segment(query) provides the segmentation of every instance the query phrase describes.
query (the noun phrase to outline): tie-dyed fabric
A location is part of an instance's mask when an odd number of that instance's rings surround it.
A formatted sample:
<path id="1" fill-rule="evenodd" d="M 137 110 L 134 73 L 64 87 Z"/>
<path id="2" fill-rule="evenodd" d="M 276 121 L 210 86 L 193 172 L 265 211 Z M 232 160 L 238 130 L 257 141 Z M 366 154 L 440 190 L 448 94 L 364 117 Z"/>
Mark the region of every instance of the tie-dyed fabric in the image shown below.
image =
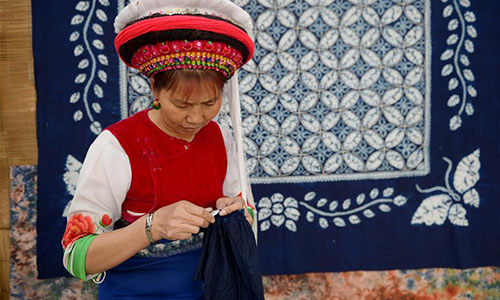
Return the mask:
<path id="1" fill-rule="evenodd" d="M 498 0 L 456 0 L 236 0 L 255 20 L 256 52 L 251 62 L 239 73 L 242 104 L 243 128 L 249 173 L 258 210 L 260 259 L 265 274 L 448 267 L 463 268 L 500 265 L 500 209 L 498 176 L 499 104 L 496 82 L 500 82 L 499 68 Z M 59 3 L 33 1 L 33 31 L 38 112 L 39 161 L 38 270 L 41 278 L 64 274 L 59 243 L 65 224 L 65 209 L 70 201 L 87 147 L 99 132 L 108 125 L 150 105 L 150 87 L 143 77 L 120 64 L 112 46 L 114 17 L 126 1 L 91 0 Z M 223 113 L 218 120 L 226 122 Z"/>
<path id="2" fill-rule="evenodd" d="M 315 273 L 296 275 L 285 275 L 263 276 L 265 298 L 269 300 L 331 300 L 349 300 L 356 299 L 365 300 L 392 299 L 396 300 L 407 299 L 421 300 L 462 299 L 491 300 L 500 298 L 500 268 L 478 268 L 465 270 L 443 269 L 398 270 L 378 272 L 374 271 L 369 272 Z M 37 279 L 36 256 L 36 244 L 37 192 L 36 188 L 37 176 L 36 166 L 16 166 L 11 169 L 11 186 L 10 200 L 11 222 L 10 300 L 37 299 L 88 300 L 97 299 L 97 285 L 92 282 L 84 282 L 78 279 L 72 278 Z"/>

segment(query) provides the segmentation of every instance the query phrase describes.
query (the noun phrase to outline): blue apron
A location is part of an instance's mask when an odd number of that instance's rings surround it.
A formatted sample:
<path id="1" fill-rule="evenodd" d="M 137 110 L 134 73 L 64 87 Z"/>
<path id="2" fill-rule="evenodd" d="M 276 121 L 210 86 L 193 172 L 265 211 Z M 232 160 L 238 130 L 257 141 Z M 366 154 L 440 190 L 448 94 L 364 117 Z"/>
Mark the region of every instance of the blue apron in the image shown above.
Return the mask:
<path id="1" fill-rule="evenodd" d="M 194 276 L 201 252 L 201 237 L 198 235 L 184 241 L 166 241 L 146 248 L 133 257 L 112 269 L 106 271 L 106 276 L 104 280 L 99 286 L 99 300 L 161 299 L 170 300 L 203 300 L 202 281 L 194 280 Z"/>

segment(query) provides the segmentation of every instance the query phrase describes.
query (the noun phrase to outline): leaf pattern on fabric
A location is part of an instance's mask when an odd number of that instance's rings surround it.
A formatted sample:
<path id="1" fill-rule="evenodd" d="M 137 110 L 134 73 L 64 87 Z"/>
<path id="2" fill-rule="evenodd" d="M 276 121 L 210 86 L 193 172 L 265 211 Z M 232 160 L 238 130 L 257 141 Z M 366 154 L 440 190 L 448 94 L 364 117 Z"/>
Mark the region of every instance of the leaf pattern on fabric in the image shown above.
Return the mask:
<path id="1" fill-rule="evenodd" d="M 479 156 L 479 149 L 469 155 L 465 157 L 461 160 L 457 166 L 454 177 L 453 182 L 454 187 L 458 192 L 463 193 L 475 185 L 479 179 L 479 171 L 480 167 Z"/>
<path id="2" fill-rule="evenodd" d="M 421 204 L 418 208 L 413 217 L 410 224 L 424 224 L 428 226 L 435 224 L 438 225 L 442 225 L 446 220 L 448 213 L 448 211 L 452 203 L 451 197 L 447 194 L 439 194 L 426 198 Z"/>
<path id="3" fill-rule="evenodd" d="M 373 218 L 377 214 L 369 207 L 377 206 L 381 213 L 389 213 L 392 209 L 391 205 L 398 207 L 405 205 L 407 201 L 406 197 L 402 195 L 394 195 L 394 188 L 389 187 L 384 189 L 381 196 L 377 188 L 372 189 L 368 195 L 361 193 L 351 200 L 351 197 L 342 201 L 334 200 L 332 201 L 326 198 L 321 198 L 314 202 L 317 195 L 314 191 L 309 192 L 304 195 L 304 201 L 299 201 L 292 197 L 285 198 L 281 193 L 276 193 L 270 197 L 265 197 L 261 198 L 257 205 L 258 209 L 258 219 L 260 223 L 260 231 L 263 232 L 271 229 L 271 224 L 278 228 L 285 224 L 285 228 L 295 233 L 298 229 L 297 222 L 302 214 L 299 209 L 300 205 L 306 209 L 306 220 L 312 224 L 316 219 L 320 228 L 325 229 L 330 228 L 330 222 L 337 227 L 345 227 L 349 224 L 354 225 L 360 224 L 362 221 L 358 213 L 367 218 Z"/>
<path id="4" fill-rule="evenodd" d="M 82 121 L 85 113 L 90 123 L 88 126 L 90 132 L 97 135 L 102 131 L 101 123 L 95 117 L 94 113 L 98 115 L 101 111 L 101 105 L 97 102 L 91 103 L 94 98 L 94 96 L 101 100 L 104 96 L 104 88 L 100 85 L 96 83 L 96 79 L 100 79 L 105 84 L 107 81 L 107 74 L 103 67 L 108 66 L 108 57 L 103 53 L 105 50 L 105 44 L 100 38 L 93 38 L 91 42 L 89 36 L 94 35 L 100 37 L 104 35 L 104 27 L 99 22 L 106 23 L 108 19 L 107 13 L 98 6 L 105 7 L 110 5 L 107 0 L 78 1 L 74 9 L 79 12 L 85 12 L 90 11 L 84 15 L 78 13 L 74 15 L 70 23 L 77 28 L 72 32 L 69 37 L 70 42 L 79 42 L 74 49 L 74 56 L 77 57 L 85 53 L 91 59 L 85 58 L 79 61 L 77 67 L 84 72 L 77 75 L 73 81 L 77 84 L 81 84 L 83 87 L 78 87 L 79 91 L 73 92 L 68 101 L 73 104 L 77 103 L 81 96 L 83 109 L 76 108 L 72 119 L 76 122 Z M 89 90 L 94 92 L 89 94 Z"/>
<path id="5" fill-rule="evenodd" d="M 475 81 L 475 77 L 470 65 L 468 54 L 474 53 L 475 47 L 473 39 L 477 38 L 478 34 L 476 28 L 473 24 L 476 20 L 475 14 L 471 11 L 466 11 L 470 6 L 469 0 L 454 1 L 444 7 L 442 16 L 447 19 L 450 18 L 447 29 L 450 33 L 446 41 L 449 47 L 441 54 L 440 59 L 445 63 L 441 70 L 441 75 L 444 79 L 450 76 L 448 83 L 448 90 L 453 93 L 449 98 L 447 103 L 449 107 L 457 107 L 457 113 L 450 118 L 449 127 L 451 131 L 455 131 L 462 127 L 463 120 L 462 116 L 464 112 L 470 116 L 474 113 L 474 108 L 472 102 L 473 98 L 477 97 L 477 92 L 473 85 Z"/>

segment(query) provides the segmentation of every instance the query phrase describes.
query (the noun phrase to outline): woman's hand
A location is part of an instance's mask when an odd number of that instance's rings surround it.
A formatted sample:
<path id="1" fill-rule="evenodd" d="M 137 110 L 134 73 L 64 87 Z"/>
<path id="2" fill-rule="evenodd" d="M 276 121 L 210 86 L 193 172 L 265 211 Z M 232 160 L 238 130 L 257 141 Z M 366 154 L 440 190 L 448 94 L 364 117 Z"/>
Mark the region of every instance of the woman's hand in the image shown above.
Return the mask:
<path id="1" fill-rule="evenodd" d="M 253 220 L 249 213 L 245 207 L 245 201 L 242 198 L 238 197 L 234 197 L 230 198 L 219 198 L 216 203 L 216 207 L 217 209 L 221 209 L 220 215 L 222 216 L 227 215 L 237 210 L 243 209 L 245 208 L 245 216 L 250 225 L 254 224 L 253 223 Z"/>
<path id="2" fill-rule="evenodd" d="M 207 228 L 210 223 L 214 223 L 215 221 L 214 217 L 210 214 L 213 208 L 204 208 L 196 205 L 188 201 L 183 200 L 173 204 L 165 206 L 155 211 L 153 218 L 153 224 L 151 230 L 152 236 L 155 241 L 157 241 L 163 238 L 170 240 L 181 240 L 186 239 L 199 232 L 201 227 Z"/>

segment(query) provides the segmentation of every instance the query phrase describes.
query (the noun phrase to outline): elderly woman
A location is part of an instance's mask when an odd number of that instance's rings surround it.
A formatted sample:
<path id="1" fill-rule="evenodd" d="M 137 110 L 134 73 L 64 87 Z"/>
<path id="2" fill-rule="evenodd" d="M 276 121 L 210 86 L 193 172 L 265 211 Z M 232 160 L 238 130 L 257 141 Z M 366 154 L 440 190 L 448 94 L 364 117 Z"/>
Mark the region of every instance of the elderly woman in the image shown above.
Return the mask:
<path id="1" fill-rule="evenodd" d="M 228 93 L 230 104 L 238 104 L 236 71 L 252 57 L 253 43 L 248 33 L 252 30 L 250 17 L 241 9 L 227 0 L 197 1 L 142 0 L 134 1 L 122 10 L 115 21 L 115 28 L 119 33 L 115 41 L 115 46 L 122 60 L 130 67 L 139 69 L 141 73 L 150 78 L 154 98 L 153 109 L 147 109 L 110 126 L 99 135 L 89 149 L 82 168 L 62 243 L 65 250 L 64 265 L 75 277 L 98 282 L 100 299 L 201 299 L 203 295 L 199 282 L 193 279 L 201 248 L 200 230 L 216 220 L 211 213 L 215 209 L 221 209 L 220 216 L 226 215 L 249 206 L 241 197 L 241 193 L 248 194 L 240 144 L 238 151 L 229 130 L 212 121 L 221 108 L 224 86 L 229 81 Z M 249 208 L 245 211 L 248 222 L 252 222 L 253 210 Z"/>

